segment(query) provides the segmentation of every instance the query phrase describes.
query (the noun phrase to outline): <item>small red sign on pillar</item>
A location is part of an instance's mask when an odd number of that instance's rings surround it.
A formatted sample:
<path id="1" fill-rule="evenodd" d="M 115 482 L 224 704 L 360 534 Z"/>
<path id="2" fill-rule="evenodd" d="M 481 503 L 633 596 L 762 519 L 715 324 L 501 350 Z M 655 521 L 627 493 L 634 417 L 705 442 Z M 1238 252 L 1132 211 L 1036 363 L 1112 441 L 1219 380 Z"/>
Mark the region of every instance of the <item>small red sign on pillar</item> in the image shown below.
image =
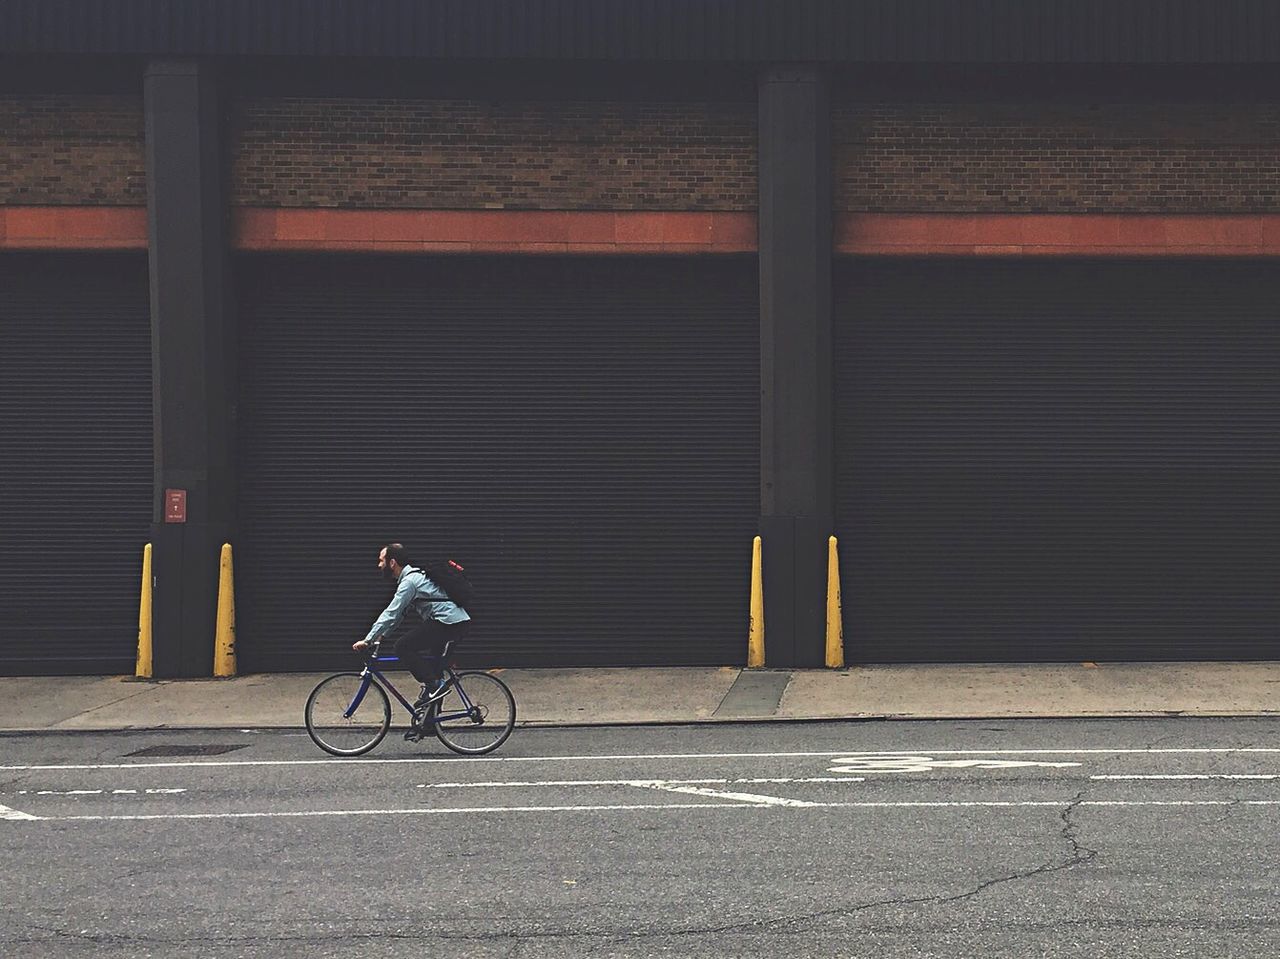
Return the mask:
<path id="1" fill-rule="evenodd" d="M 186 523 L 186 505 L 187 491 L 183 489 L 165 489 L 165 523 Z"/>

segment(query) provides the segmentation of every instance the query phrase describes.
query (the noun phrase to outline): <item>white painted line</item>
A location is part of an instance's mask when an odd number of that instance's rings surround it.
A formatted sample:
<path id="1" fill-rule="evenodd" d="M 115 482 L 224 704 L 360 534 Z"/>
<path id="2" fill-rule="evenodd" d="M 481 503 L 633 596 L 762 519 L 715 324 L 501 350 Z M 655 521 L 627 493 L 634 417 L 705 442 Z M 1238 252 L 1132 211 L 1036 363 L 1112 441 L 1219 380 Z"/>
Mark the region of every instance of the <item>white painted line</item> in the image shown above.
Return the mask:
<path id="1" fill-rule="evenodd" d="M 103 789 L 79 789 L 77 790 L 18 790 L 15 795 L 68 796 L 101 795 L 107 792 Z M 186 788 L 148 788 L 144 790 L 116 788 L 111 790 L 111 795 L 136 795 L 140 793 L 151 795 L 180 794 L 186 792 Z"/>
<path id="2" fill-rule="evenodd" d="M 730 782 L 744 784 L 776 784 L 799 783 L 817 783 L 821 784 L 866 782 L 865 777 L 847 776 L 837 777 L 774 778 L 768 777 L 734 779 Z"/>
<path id="3" fill-rule="evenodd" d="M 1280 805 L 1280 800 L 1241 800 L 1228 799 L 1224 800 L 1157 800 L 1143 801 L 1095 800 L 1079 803 L 1085 805 L 1101 807 L 1127 805 L 1166 806 L 1184 806 L 1188 807 L 1205 806 L 1273 806 Z"/>
<path id="4" fill-rule="evenodd" d="M 34 794 L 39 795 L 81 796 L 82 795 L 98 795 L 102 794 L 103 790 L 67 790 L 63 791 L 51 790 L 39 790 Z"/>
<path id="5" fill-rule="evenodd" d="M 1032 767 L 1068 768 L 1077 767 L 1082 763 L 1074 762 L 998 759 L 959 759 L 939 760 L 929 755 L 915 754 L 884 755 L 880 754 L 854 754 L 835 759 L 829 771 L 834 772 L 899 773 L 929 772 L 938 769 L 980 769 L 989 770 Z"/>
<path id="6" fill-rule="evenodd" d="M 0 765 L 0 771 L 32 771 L 173 768 L 335 765 L 357 766 L 370 765 L 458 763 L 459 759 L 448 757 L 414 757 L 410 758 L 344 758 L 297 760 L 238 760 L 140 763 L 32 765 Z M 736 759 L 803 758 L 847 757 L 853 754 L 848 750 L 833 751 L 744 752 L 728 753 L 564 755 L 548 756 L 484 756 L 467 758 L 466 764 L 503 763 Z M 920 753 L 935 756 L 1064 755 L 1195 755 L 1218 754 L 1280 754 L 1280 747 L 1195 747 L 1191 748 L 1087 748 L 1065 749 L 967 749 L 963 750 L 921 749 Z M 874 756 L 897 757 L 903 755 L 902 750 L 859 753 L 865 757 Z"/>
<path id="7" fill-rule="evenodd" d="M 514 806 L 335 810 L 287 812 L 247 812 L 117 815 L 31 816 L 22 812 L 10 818 L 48 822 L 75 821 L 140 821 L 371 816 L 583 812 L 666 810 L 809 808 L 814 809 L 870 809 L 1067 808 L 1073 806 L 1135 808 L 1146 807 L 1280 807 L 1280 800 L 1114 800 L 1086 800 L 1077 803 L 1063 800 L 1039 801 L 920 801 L 777 803 L 764 803 L 756 797 L 751 801 L 720 803 L 630 804 L 590 805 Z"/>
<path id="8" fill-rule="evenodd" d="M 1185 807 L 1246 805 L 1251 806 L 1280 806 L 1280 800 L 1085 800 L 1080 802 L 1056 801 L 998 801 L 900 802 L 831 803 L 822 805 L 867 808 L 909 808 L 913 807 L 930 808 L 965 807 L 1063 807 L 1074 806 L 1115 807 L 1179 806 Z"/>
<path id="9" fill-rule="evenodd" d="M 685 810 L 727 808 L 743 809 L 751 807 L 742 803 L 724 803 L 619 804 L 613 805 L 520 806 L 340 810 L 285 812 L 205 813 L 120 815 L 82 815 L 39 817 L 22 817 L 44 821 L 136 821 L 281 818 L 471 814 L 488 813 L 561 812 L 660 810 L 680 809 Z"/>
<path id="10" fill-rule="evenodd" d="M 0 821 L 34 821 L 39 819 L 39 817 L 16 810 L 4 805 L 0 805 Z"/>
<path id="11" fill-rule="evenodd" d="M 417 784 L 416 789 L 524 787 L 622 786 L 687 785 L 769 784 L 814 783 L 853 783 L 866 781 L 861 777 L 809 777 L 805 778 L 714 778 L 679 780 L 639 780 L 635 779 L 589 780 L 511 781 L 495 781 L 424 783 Z"/>
<path id="12" fill-rule="evenodd" d="M 639 784 L 658 790 L 699 796 L 714 799 L 729 799 L 755 805 L 767 805 L 801 807 L 812 807 L 820 804 L 806 801 L 746 793 L 715 790 L 704 787 L 659 783 Z"/>
<path id="13" fill-rule="evenodd" d="M 487 788 L 515 787 L 520 788 L 542 787 L 609 786 L 649 786 L 659 782 L 672 782 L 684 785 L 704 785 L 727 784 L 730 780 L 709 778 L 692 780 L 647 780 L 625 779 L 603 780 L 561 780 L 539 781 L 496 781 L 425 783 L 417 784 L 417 789 Z"/>
<path id="14" fill-rule="evenodd" d="M 1154 780 L 1162 781 L 1193 780 L 1271 780 L 1280 779 L 1280 774 L 1123 774 L 1091 775 L 1092 780 L 1123 781 Z"/>

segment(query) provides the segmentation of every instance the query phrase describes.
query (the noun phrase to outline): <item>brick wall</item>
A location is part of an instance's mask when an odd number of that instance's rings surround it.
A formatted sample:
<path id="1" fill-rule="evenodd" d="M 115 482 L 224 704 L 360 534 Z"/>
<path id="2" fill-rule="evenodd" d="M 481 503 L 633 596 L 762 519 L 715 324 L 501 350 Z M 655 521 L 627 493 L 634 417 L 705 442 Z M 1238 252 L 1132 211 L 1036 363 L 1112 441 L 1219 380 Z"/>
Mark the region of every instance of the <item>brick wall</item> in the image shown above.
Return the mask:
<path id="1" fill-rule="evenodd" d="M 754 103 L 491 102 L 471 100 L 391 100 L 270 98 L 244 100 L 235 105 L 233 120 L 233 202 L 240 205 L 372 208 L 615 210 L 754 210 L 756 206 L 756 108 Z"/>
<path id="2" fill-rule="evenodd" d="M 1280 210 L 1280 104 L 1074 104 L 1035 102 L 1027 103 L 895 103 L 842 105 L 833 116 L 836 207 L 844 211 L 1165 213 L 1170 212 L 1266 212 Z"/>
<path id="3" fill-rule="evenodd" d="M 141 96 L 0 95 L 0 205 L 146 205 L 144 116 Z"/>
<path id="4" fill-rule="evenodd" d="M 238 101 L 232 110 L 233 200 L 238 205 L 357 208 L 752 211 L 756 206 L 756 120 L 754 103 L 495 102 L 472 100 L 383 100 L 273 98 Z M 901 212 L 1280 213 L 1280 104 L 989 102 L 850 103 L 837 107 L 833 120 L 836 207 L 845 211 Z M 145 205 L 146 196 L 142 98 L 123 95 L 0 95 L 0 205 Z"/>

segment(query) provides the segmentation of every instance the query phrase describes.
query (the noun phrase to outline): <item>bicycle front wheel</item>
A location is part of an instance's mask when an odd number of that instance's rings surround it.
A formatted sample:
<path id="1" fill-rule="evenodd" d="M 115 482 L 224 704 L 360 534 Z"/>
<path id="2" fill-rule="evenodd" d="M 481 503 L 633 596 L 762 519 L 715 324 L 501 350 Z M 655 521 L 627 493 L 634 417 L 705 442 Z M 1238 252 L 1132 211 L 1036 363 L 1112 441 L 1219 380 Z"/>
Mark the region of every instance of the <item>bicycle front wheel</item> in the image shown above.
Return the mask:
<path id="1" fill-rule="evenodd" d="M 440 741 L 450 750 L 464 755 L 478 755 L 494 751 L 509 737 L 515 725 L 516 711 L 515 701 L 508 687 L 493 675 L 480 671 L 456 673 L 455 681 L 442 698 L 431 705 L 429 718 Z"/>
<path id="2" fill-rule="evenodd" d="M 308 698 L 305 709 L 306 728 L 312 740 L 324 751 L 337 756 L 357 756 L 372 750 L 385 736 L 391 724 L 390 700 L 380 684 L 357 673 L 342 673 L 329 677 L 318 684 Z"/>

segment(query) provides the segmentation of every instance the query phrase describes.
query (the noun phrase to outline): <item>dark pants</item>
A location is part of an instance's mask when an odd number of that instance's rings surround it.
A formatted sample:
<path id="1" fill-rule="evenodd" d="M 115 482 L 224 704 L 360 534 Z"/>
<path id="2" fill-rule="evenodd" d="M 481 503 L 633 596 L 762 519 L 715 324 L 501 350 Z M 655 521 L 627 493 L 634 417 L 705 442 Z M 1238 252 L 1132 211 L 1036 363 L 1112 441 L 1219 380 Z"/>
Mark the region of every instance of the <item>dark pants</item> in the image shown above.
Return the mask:
<path id="1" fill-rule="evenodd" d="M 464 638 L 471 623 L 445 624 L 435 620 L 427 620 L 397 641 L 395 649 L 398 657 L 420 683 L 433 684 L 441 678 L 443 665 L 440 659 L 433 659 L 428 657 L 439 657 L 445 643 L 452 640 L 456 642 Z"/>

